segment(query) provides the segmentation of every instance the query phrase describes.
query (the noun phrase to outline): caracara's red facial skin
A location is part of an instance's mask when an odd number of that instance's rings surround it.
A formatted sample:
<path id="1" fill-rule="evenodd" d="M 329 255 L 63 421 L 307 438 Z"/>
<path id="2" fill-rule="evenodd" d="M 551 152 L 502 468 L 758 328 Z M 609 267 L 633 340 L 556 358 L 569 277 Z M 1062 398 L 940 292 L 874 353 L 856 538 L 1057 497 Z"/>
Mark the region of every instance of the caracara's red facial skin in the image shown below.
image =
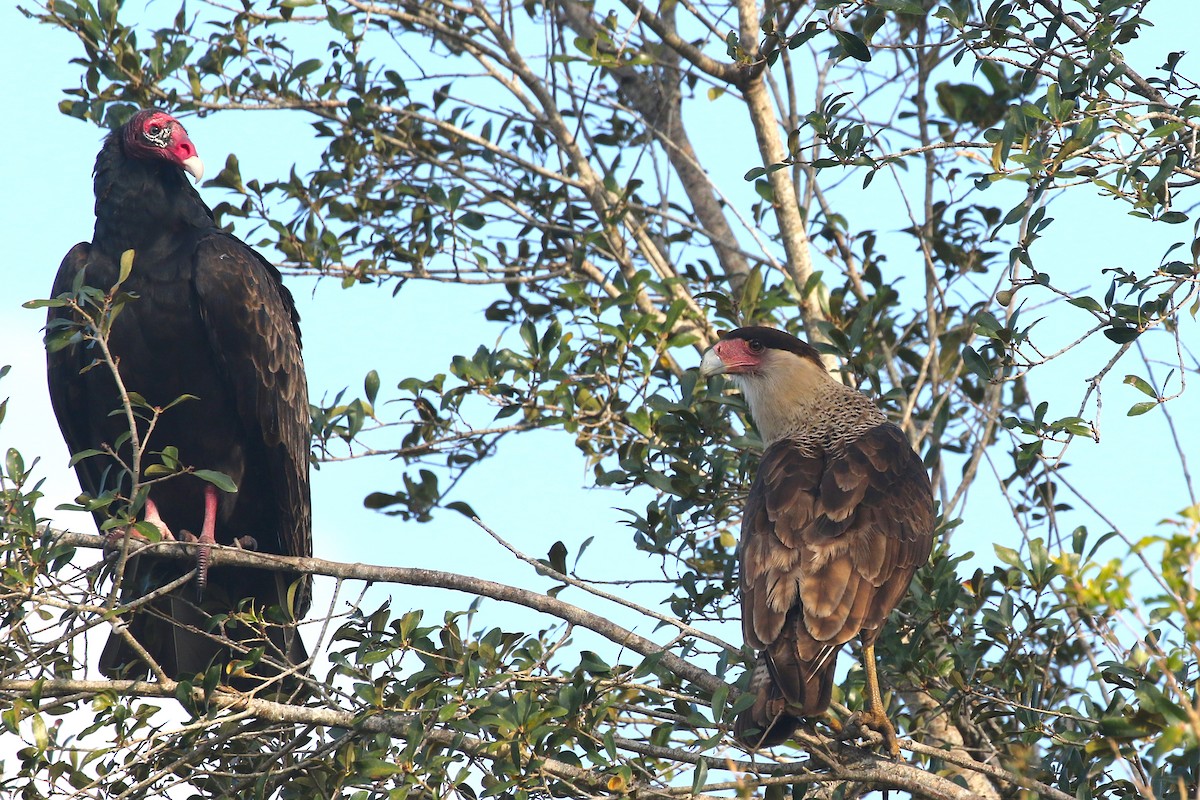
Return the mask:
<path id="1" fill-rule="evenodd" d="M 183 127 L 174 117 L 160 110 L 151 109 L 138 112 L 125 127 L 125 147 L 127 155 L 137 158 L 159 158 L 172 162 L 194 174 L 195 170 L 191 165 L 198 163 L 197 151 Z"/>
<path id="2" fill-rule="evenodd" d="M 725 372 L 732 374 L 755 372 L 761 367 L 763 354 L 766 349 L 762 343 L 755 339 L 730 338 L 718 341 L 712 349 L 724 364 Z"/>

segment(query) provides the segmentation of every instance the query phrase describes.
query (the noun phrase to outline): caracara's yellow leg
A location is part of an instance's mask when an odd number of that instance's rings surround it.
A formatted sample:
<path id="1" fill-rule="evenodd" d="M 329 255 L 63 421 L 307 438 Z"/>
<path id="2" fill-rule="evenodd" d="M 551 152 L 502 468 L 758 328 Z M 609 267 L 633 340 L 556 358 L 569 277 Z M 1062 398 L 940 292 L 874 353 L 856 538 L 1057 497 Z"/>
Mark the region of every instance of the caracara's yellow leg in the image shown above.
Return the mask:
<path id="1" fill-rule="evenodd" d="M 879 687 L 873 642 L 863 647 L 863 658 L 866 675 L 866 707 L 860 719 L 865 726 L 881 734 L 892 757 L 898 757 L 900 751 L 895 729 L 886 715 Z"/>

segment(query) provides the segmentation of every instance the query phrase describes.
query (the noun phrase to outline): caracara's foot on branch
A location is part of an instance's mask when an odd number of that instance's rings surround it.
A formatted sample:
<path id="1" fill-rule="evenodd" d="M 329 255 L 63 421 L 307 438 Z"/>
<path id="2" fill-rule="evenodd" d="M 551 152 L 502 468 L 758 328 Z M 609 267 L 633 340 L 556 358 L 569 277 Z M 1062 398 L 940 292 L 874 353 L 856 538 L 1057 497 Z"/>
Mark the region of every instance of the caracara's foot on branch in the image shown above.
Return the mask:
<path id="1" fill-rule="evenodd" d="M 823 723 L 831 730 L 834 739 L 842 739 L 844 728 L 843 724 L 831 711 L 827 711 L 819 717 L 812 718 L 811 722 L 818 722 Z"/>
<path id="2" fill-rule="evenodd" d="M 838 738 L 844 741 L 860 738 L 864 730 L 870 730 L 881 735 L 883 739 L 883 743 L 892 758 L 898 758 L 901 753 L 895 728 L 884 713 L 873 710 L 864 710 L 852 714 L 841 728 Z"/>

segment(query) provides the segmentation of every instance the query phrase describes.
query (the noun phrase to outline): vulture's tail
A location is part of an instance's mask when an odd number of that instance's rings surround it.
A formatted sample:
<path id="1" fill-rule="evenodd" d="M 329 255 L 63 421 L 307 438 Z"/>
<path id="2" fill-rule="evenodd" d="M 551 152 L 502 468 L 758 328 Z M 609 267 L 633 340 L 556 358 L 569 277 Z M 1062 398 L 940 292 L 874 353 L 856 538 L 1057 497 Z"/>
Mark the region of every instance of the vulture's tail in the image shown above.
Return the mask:
<path id="1" fill-rule="evenodd" d="M 241 659 L 259 647 L 264 651 L 259 663 L 225 681 L 247 691 L 293 667 L 305 664 L 308 655 L 295 625 L 279 624 L 281 612 L 266 609 L 287 607 L 288 576 L 282 573 L 240 568 L 213 569 L 202 603 L 196 600 L 196 588 L 189 583 L 128 613 L 126 635 L 111 633 L 98 662 L 101 673 L 110 678 L 143 678 L 150 672 L 145 656 L 154 660 L 171 680 L 190 680 L 216 663 L 224 664 Z M 130 603 L 181 576 L 178 563 L 144 557 L 129 559 L 123 580 L 122 600 Z M 228 617 L 218 625 L 213 616 L 232 614 L 253 608 L 263 620 L 253 625 Z M 285 678 L 281 690 L 291 694 L 300 681 Z M 252 604 L 239 607 L 237 598 L 251 598 Z"/>

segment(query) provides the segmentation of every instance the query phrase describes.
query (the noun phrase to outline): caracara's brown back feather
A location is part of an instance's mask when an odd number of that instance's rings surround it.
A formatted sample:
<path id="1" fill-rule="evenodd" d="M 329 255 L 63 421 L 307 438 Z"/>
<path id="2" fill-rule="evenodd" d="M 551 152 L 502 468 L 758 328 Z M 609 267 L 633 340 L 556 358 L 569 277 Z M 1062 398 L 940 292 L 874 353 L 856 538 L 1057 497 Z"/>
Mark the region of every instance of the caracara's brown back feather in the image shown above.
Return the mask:
<path id="1" fill-rule="evenodd" d="M 923 465 L 897 426 L 884 422 L 839 442 L 779 440 L 766 449 L 745 508 L 740 546 L 743 631 L 747 644 L 761 652 L 761 663 L 752 682 L 757 702 L 739 717 L 734 734 L 751 746 L 772 746 L 789 738 L 800 718 L 825 713 L 831 698 L 837 650 L 856 635 L 871 643 L 904 593 L 917 567 L 929 558 L 934 522 L 931 487 Z"/>

